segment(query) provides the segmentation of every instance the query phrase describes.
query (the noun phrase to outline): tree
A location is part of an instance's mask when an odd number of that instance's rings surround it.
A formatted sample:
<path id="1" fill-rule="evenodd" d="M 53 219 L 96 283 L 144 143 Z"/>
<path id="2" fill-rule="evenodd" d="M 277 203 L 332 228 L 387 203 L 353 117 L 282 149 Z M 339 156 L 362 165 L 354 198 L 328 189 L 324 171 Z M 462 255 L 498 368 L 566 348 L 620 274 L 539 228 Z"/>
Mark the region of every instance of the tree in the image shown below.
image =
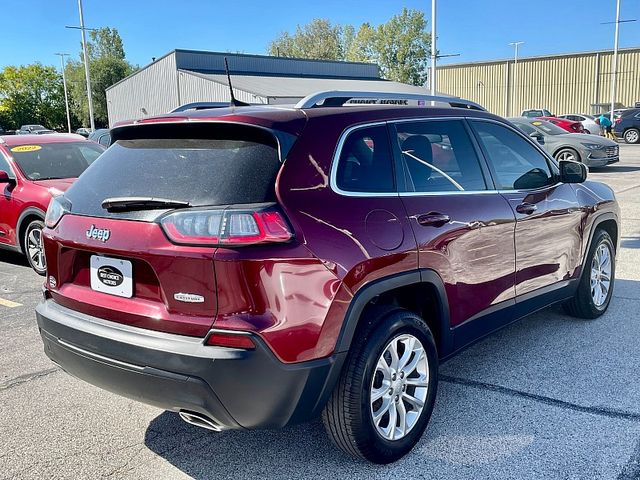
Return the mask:
<path id="1" fill-rule="evenodd" d="M 97 126 L 108 126 L 108 119 L 106 93 L 106 89 L 132 73 L 135 69 L 126 59 L 122 40 L 117 30 L 106 27 L 98 29 L 90 32 L 90 37 L 87 43 L 95 121 Z M 85 126 L 90 124 L 84 67 L 82 52 L 80 52 L 80 60 L 67 62 L 66 72 L 69 89 L 71 106 L 74 113 Z"/>
<path id="2" fill-rule="evenodd" d="M 297 26 L 295 34 L 284 32 L 269 45 L 269 54 L 276 55 L 316 59 L 344 60 L 377 63 L 380 67 L 383 78 L 416 85 L 423 85 L 426 79 L 426 72 L 430 48 L 430 35 L 426 32 L 427 22 L 422 11 L 404 8 L 400 14 L 394 16 L 387 22 L 375 27 L 367 23 L 361 24 L 357 31 L 350 25 L 333 25 L 328 19 L 315 19 L 305 26 Z"/>
<path id="3" fill-rule="evenodd" d="M 286 32 L 281 33 L 278 38 L 271 42 L 269 49 L 269 54 L 289 57 L 332 60 L 339 60 L 344 58 L 343 27 L 337 25 L 333 25 L 329 20 L 323 19 L 314 19 L 308 24 L 302 27 L 298 25 L 293 36 Z"/>
<path id="4" fill-rule="evenodd" d="M 15 129 L 24 124 L 37 123 L 53 129 L 63 129 L 66 124 L 66 118 L 63 86 L 61 76 L 54 67 L 34 63 L 34 64 L 16 67 L 12 66 L 5 67 L 0 73 L 0 124 L 5 128 Z"/>
<path id="5" fill-rule="evenodd" d="M 422 12 L 412 9 L 403 8 L 401 13 L 392 17 L 388 22 L 381 25 L 377 28 L 374 48 L 377 61 L 385 78 L 415 85 L 422 85 L 426 80 L 426 72 L 431 42 L 430 34 L 426 32 L 427 23 Z"/>

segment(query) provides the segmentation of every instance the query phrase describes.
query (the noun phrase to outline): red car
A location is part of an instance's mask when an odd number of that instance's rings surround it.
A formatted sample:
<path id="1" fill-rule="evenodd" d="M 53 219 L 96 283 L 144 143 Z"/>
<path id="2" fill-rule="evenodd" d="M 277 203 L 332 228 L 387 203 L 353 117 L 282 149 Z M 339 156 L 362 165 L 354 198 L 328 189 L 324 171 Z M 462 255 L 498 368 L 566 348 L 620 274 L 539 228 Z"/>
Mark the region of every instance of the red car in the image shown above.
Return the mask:
<path id="1" fill-rule="evenodd" d="M 43 234 L 48 267 L 44 298 L 35 311 L 46 354 L 67 373 L 121 395 L 177 412 L 186 422 L 212 430 L 274 428 L 322 416 L 331 439 L 348 454 L 382 464 L 397 460 L 418 442 L 427 425 L 436 399 L 439 362 L 502 326 L 549 305 L 562 302 L 570 315 L 592 319 L 604 314 L 612 298 L 620 211 L 611 188 L 588 180 L 584 163 L 553 160 L 532 137 L 472 102 L 456 98 L 435 97 L 448 108 L 426 106 L 435 98 L 418 95 L 419 106 L 402 106 L 406 95 L 374 92 L 320 92 L 292 107 L 252 106 L 178 112 L 112 128 L 112 145 L 65 194 L 51 201 Z M 369 104 L 371 99 L 396 100 L 399 105 Z M 368 101 L 365 106 L 342 106 L 352 98 Z"/>
<path id="2" fill-rule="evenodd" d="M 38 135 L 0 136 L 0 213 L 0 248 L 24 253 L 33 269 L 43 276 L 47 268 L 42 246 L 41 232 L 46 211 L 52 197 L 62 194 L 71 184 L 105 149 L 101 145 L 85 140 L 82 136 L 73 134 L 46 134 Z"/>
<path id="3" fill-rule="evenodd" d="M 585 129 L 581 122 L 569 120 L 568 119 L 553 117 L 535 117 L 537 118 L 548 121 L 554 124 L 570 133 L 586 133 Z"/>

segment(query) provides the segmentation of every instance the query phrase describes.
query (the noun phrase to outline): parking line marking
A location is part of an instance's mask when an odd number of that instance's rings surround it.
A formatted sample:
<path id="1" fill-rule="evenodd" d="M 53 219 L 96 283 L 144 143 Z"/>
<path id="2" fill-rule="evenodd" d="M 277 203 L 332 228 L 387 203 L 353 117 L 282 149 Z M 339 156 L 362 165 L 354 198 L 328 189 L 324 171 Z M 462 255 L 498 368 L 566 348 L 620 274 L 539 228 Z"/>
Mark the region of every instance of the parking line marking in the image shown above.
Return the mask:
<path id="1" fill-rule="evenodd" d="M 0 299 L 0 306 L 4 306 L 10 308 L 14 308 L 22 306 L 22 304 L 14 302 L 1 298 Z"/>

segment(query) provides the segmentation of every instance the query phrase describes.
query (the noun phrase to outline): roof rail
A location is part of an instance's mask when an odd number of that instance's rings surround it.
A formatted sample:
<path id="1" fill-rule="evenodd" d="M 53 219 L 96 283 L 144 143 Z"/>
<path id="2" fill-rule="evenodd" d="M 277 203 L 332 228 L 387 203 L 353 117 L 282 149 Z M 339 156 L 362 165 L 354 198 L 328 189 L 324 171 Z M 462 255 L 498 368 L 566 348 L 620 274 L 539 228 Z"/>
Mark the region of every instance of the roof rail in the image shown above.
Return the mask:
<path id="1" fill-rule="evenodd" d="M 200 110 L 204 109 L 221 108 L 228 107 L 231 105 L 227 102 L 194 102 L 179 106 L 169 112 L 170 113 L 183 112 L 189 110 Z"/>
<path id="2" fill-rule="evenodd" d="M 301 109 L 323 107 L 331 107 L 344 106 L 345 104 L 354 105 L 404 105 L 429 106 L 427 102 L 432 102 L 438 106 L 445 106 L 458 108 L 462 108 L 486 111 L 486 109 L 477 103 L 457 97 L 445 96 L 433 96 L 424 94 L 391 92 L 359 91 L 339 91 L 325 91 L 319 92 L 309 95 L 298 102 L 294 107 Z"/>

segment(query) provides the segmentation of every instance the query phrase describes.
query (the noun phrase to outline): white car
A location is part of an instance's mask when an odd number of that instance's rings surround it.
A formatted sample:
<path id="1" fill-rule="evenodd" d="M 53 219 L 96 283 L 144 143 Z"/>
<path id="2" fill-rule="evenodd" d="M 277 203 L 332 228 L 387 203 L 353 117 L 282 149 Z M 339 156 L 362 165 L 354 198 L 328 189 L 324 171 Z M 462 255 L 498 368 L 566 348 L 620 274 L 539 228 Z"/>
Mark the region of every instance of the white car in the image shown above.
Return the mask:
<path id="1" fill-rule="evenodd" d="M 585 133 L 597 135 L 601 135 L 600 127 L 595 121 L 595 117 L 590 115 L 582 114 L 564 114 L 557 117 L 569 120 L 576 121 L 580 122 L 583 126 L 585 130 Z"/>

